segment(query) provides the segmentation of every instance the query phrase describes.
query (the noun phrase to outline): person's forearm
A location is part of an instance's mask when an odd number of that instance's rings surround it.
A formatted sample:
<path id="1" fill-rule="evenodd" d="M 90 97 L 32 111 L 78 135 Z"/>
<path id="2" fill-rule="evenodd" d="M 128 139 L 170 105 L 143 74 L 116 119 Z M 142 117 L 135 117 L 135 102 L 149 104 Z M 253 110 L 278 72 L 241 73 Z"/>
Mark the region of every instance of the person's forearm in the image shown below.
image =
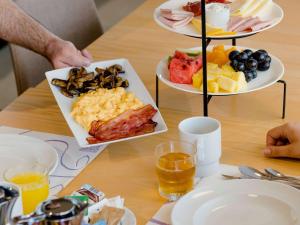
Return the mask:
<path id="1" fill-rule="evenodd" d="M 29 16 L 14 3 L 10 0 L 0 0 L 0 38 L 12 43 L 25 47 L 45 56 L 47 55 L 47 46 L 53 41 L 54 41 L 60 38 L 51 33 L 36 21 Z"/>

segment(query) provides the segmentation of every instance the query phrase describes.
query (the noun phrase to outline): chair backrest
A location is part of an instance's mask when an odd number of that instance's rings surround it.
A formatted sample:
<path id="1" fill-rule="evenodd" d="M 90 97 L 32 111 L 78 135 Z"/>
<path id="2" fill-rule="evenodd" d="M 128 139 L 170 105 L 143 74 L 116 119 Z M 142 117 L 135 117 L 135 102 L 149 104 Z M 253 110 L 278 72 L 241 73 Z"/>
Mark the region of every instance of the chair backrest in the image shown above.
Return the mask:
<path id="1" fill-rule="evenodd" d="M 16 0 L 15 2 L 27 13 L 52 32 L 63 39 L 73 42 L 78 49 L 82 49 L 86 47 L 100 36 L 102 35 L 103 31 L 97 12 L 94 0 Z M 18 92 L 19 95 L 28 88 L 37 84 L 45 78 L 44 73 L 52 68 L 50 63 L 43 57 L 33 52 L 21 47 L 11 44 L 10 46 L 16 79 Z"/>

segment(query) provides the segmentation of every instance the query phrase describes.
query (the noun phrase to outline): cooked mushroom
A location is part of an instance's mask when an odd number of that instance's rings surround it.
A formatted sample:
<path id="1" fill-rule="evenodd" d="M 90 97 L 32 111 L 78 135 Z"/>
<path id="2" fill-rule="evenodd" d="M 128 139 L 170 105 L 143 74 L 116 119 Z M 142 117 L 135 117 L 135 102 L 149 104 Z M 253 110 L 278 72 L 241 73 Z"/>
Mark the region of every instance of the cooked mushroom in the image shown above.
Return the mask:
<path id="1" fill-rule="evenodd" d="M 73 98 L 73 95 L 66 90 L 65 88 L 61 88 L 60 91 L 64 96 L 71 98 Z"/>
<path id="2" fill-rule="evenodd" d="M 51 84 L 53 84 L 53 85 L 58 87 L 65 88 L 67 85 L 67 81 L 59 79 L 54 79 L 56 78 L 52 79 Z"/>
<path id="3" fill-rule="evenodd" d="M 69 72 L 67 81 L 59 79 L 53 79 L 51 82 L 52 84 L 61 88 L 61 93 L 68 97 L 78 96 L 82 93 L 86 93 L 86 92 L 95 90 L 98 88 L 105 88 L 110 89 L 118 87 L 128 87 L 129 84 L 127 80 L 123 80 L 119 75 L 120 73 L 124 73 L 122 66 L 115 64 L 105 69 L 97 67 L 95 70 L 97 72 L 88 72 L 84 67 L 78 68 L 72 68 Z"/>

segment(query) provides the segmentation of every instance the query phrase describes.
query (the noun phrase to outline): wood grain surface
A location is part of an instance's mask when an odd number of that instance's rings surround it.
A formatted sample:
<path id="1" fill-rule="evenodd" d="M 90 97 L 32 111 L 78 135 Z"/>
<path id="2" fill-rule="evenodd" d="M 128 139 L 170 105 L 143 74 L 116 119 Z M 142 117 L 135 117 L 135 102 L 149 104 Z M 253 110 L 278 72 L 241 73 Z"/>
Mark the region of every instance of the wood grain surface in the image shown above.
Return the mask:
<path id="1" fill-rule="evenodd" d="M 286 67 L 284 79 L 288 82 L 287 105 L 287 118 L 282 121 L 281 116 L 283 87 L 278 84 L 254 93 L 228 97 L 214 97 L 209 104 L 209 115 L 221 121 L 222 125 L 222 146 L 223 150 L 222 163 L 237 165 L 250 165 L 258 168 L 273 167 L 288 174 L 295 175 L 300 175 L 300 161 L 288 159 L 269 159 L 263 157 L 262 150 L 265 146 L 265 136 L 268 129 L 288 121 L 295 121 L 300 120 L 300 76 L 299 72 L 300 68 L 300 31 L 298 22 L 300 21 L 299 4 L 297 0 L 284 1 L 278 0 L 277 3 L 281 5 L 285 12 L 285 17 L 282 23 L 269 31 L 244 39 L 237 41 L 238 45 L 254 48 L 264 48 L 281 59 Z M 125 198 L 127 207 L 131 208 L 137 216 L 138 224 L 145 224 L 154 214 L 165 201 L 158 195 L 155 168 L 154 148 L 158 143 L 171 139 L 178 139 L 177 125 L 183 119 L 191 116 L 202 115 L 202 96 L 184 93 L 168 87 L 160 82 L 160 109 L 169 129 L 167 133 L 127 142 L 112 144 L 100 155 L 63 191 L 61 195 L 69 194 L 83 184 L 88 183 L 93 185 L 105 192 L 107 196 L 121 195 Z M 88 47 L 93 56 L 95 61 L 119 58 L 127 58 L 140 76 L 153 97 L 155 97 L 155 70 L 158 62 L 167 55 L 172 54 L 175 48 L 186 48 L 200 46 L 200 40 L 183 36 L 164 30 L 156 25 L 152 18 L 154 8 L 161 4 L 163 0 L 149 0 Z M 45 81 L 36 87 L 29 90 L 17 99 L 0 114 L 0 124 L 15 127 L 66 135 L 72 135 L 49 89 L 48 85 Z M 230 44 L 230 41 L 219 41 L 214 43 Z"/>

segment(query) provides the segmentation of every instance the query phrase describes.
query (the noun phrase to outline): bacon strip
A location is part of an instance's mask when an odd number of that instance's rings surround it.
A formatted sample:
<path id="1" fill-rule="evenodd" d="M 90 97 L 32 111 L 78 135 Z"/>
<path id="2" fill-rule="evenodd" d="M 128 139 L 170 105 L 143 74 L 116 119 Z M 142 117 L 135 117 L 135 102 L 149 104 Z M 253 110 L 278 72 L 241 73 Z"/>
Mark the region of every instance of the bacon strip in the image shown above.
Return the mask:
<path id="1" fill-rule="evenodd" d="M 141 135 L 154 132 L 155 128 L 157 124 L 157 123 L 151 120 L 148 120 L 150 121 L 146 123 L 139 127 L 133 129 L 127 134 L 123 136 L 119 135 L 119 136 L 110 137 L 110 140 L 109 138 L 100 140 L 94 137 L 88 137 L 87 140 L 89 144 L 95 144 L 104 142 L 109 141 L 111 141 L 123 138 L 127 138 L 129 137 Z"/>
<path id="2" fill-rule="evenodd" d="M 151 132 L 153 132 L 156 125 L 157 124 L 150 119 L 156 114 L 157 110 L 150 105 L 148 105 L 136 110 L 129 110 L 114 118 L 106 122 L 99 121 L 95 121 L 91 124 L 91 128 L 89 132 L 93 137 L 86 138 L 90 144 L 95 143 L 103 142 L 113 140 L 139 135 Z"/>

